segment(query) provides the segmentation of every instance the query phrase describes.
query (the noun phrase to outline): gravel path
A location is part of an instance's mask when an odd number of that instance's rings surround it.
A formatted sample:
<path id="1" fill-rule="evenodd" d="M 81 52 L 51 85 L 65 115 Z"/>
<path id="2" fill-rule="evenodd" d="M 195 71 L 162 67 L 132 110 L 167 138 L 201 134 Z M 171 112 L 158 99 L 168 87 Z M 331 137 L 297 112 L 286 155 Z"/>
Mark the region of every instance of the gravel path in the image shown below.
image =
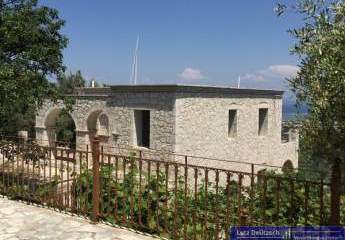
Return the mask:
<path id="1" fill-rule="evenodd" d="M 39 240 L 43 239 L 52 240 L 125 240 L 149 240 L 158 239 L 130 231 L 125 229 L 117 228 L 101 224 L 90 224 L 90 222 L 85 219 L 75 216 L 66 215 L 52 210 L 36 206 L 34 206 L 0 197 L 0 240 Z"/>

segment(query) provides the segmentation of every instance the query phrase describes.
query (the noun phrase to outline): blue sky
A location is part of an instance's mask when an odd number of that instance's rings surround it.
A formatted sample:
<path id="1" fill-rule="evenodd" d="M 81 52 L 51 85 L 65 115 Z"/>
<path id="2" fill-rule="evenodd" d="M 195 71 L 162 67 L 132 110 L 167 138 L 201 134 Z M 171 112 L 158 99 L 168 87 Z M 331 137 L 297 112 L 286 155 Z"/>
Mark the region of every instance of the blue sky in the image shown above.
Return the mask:
<path id="1" fill-rule="evenodd" d="M 289 49 L 293 44 L 293 40 L 286 30 L 300 24 L 298 18 L 291 14 L 284 17 L 277 18 L 273 10 L 274 6 L 279 1 L 267 0 L 150 0 L 105 0 L 101 1 L 89 0 L 43 0 L 41 3 L 58 9 L 62 18 L 66 20 L 66 25 L 63 31 L 68 37 L 70 41 L 68 47 L 64 53 L 66 66 L 73 71 L 80 69 L 88 79 L 95 78 L 99 81 L 108 84 L 125 84 L 129 82 L 131 64 L 137 35 L 140 34 L 139 67 L 139 84 L 155 84 L 180 83 L 236 86 L 237 78 L 241 76 L 241 87 L 272 88 L 285 89 L 284 77 L 293 75 L 296 71 L 297 59 L 289 54 Z"/>

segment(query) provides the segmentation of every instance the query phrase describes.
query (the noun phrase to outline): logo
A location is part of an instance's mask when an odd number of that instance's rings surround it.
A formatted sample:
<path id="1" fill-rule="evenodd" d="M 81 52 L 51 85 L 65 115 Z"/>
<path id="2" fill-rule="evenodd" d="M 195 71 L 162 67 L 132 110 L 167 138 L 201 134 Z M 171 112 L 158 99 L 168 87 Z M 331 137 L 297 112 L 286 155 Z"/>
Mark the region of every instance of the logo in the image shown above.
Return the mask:
<path id="1" fill-rule="evenodd" d="M 231 227 L 230 232 L 230 240 L 255 240 L 253 239 L 268 240 L 345 240 L 345 227 L 325 226 L 317 226 L 311 227 L 312 226 L 303 227 L 295 227 L 279 226 L 275 227 L 259 226 L 252 227 L 246 226 L 246 227 L 243 226 L 239 227 Z"/>

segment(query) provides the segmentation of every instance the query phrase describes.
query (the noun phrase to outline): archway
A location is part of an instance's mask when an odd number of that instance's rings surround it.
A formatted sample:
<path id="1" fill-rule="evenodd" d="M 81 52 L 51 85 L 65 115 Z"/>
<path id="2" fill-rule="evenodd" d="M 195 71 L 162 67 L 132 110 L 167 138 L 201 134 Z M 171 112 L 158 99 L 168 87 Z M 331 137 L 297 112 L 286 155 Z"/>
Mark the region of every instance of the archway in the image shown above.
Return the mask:
<path id="1" fill-rule="evenodd" d="M 91 146 L 93 141 L 96 136 L 100 138 L 104 141 L 109 137 L 109 120 L 107 115 L 100 110 L 99 110 L 92 112 L 89 116 L 87 120 L 87 126 L 89 134 L 89 139 Z"/>
<path id="2" fill-rule="evenodd" d="M 282 171 L 285 173 L 293 171 L 293 164 L 291 160 L 286 160 L 283 165 L 282 167 Z"/>
<path id="3" fill-rule="evenodd" d="M 50 147 L 65 147 L 73 149 L 77 148 L 76 147 L 76 126 L 74 121 L 70 114 L 64 109 L 57 108 L 50 111 L 46 118 L 45 123 L 45 127 L 47 132 L 48 142 Z"/>

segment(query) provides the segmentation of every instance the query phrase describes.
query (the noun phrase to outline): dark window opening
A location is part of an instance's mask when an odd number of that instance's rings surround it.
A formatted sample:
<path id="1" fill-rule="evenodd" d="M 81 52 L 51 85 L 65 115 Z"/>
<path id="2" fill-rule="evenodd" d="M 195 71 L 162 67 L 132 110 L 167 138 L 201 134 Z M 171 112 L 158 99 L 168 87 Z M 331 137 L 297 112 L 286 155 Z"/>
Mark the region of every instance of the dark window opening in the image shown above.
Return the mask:
<path id="1" fill-rule="evenodd" d="M 262 136 L 267 134 L 268 130 L 268 109 L 266 108 L 260 108 L 259 111 L 259 130 L 258 132 L 259 136 Z"/>
<path id="2" fill-rule="evenodd" d="M 140 146 L 149 148 L 150 146 L 150 111 L 148 110 L 135 110 L 134 114 L 135 120 L 135 126 L 136 142 L 137 146 Z"/>
<path id="3" fill-rule="evenodd" d="M 228 133 L 229 137 L 233 138 L 237 136 L 237 110 L 229 110 L 229 120 Z"/>

